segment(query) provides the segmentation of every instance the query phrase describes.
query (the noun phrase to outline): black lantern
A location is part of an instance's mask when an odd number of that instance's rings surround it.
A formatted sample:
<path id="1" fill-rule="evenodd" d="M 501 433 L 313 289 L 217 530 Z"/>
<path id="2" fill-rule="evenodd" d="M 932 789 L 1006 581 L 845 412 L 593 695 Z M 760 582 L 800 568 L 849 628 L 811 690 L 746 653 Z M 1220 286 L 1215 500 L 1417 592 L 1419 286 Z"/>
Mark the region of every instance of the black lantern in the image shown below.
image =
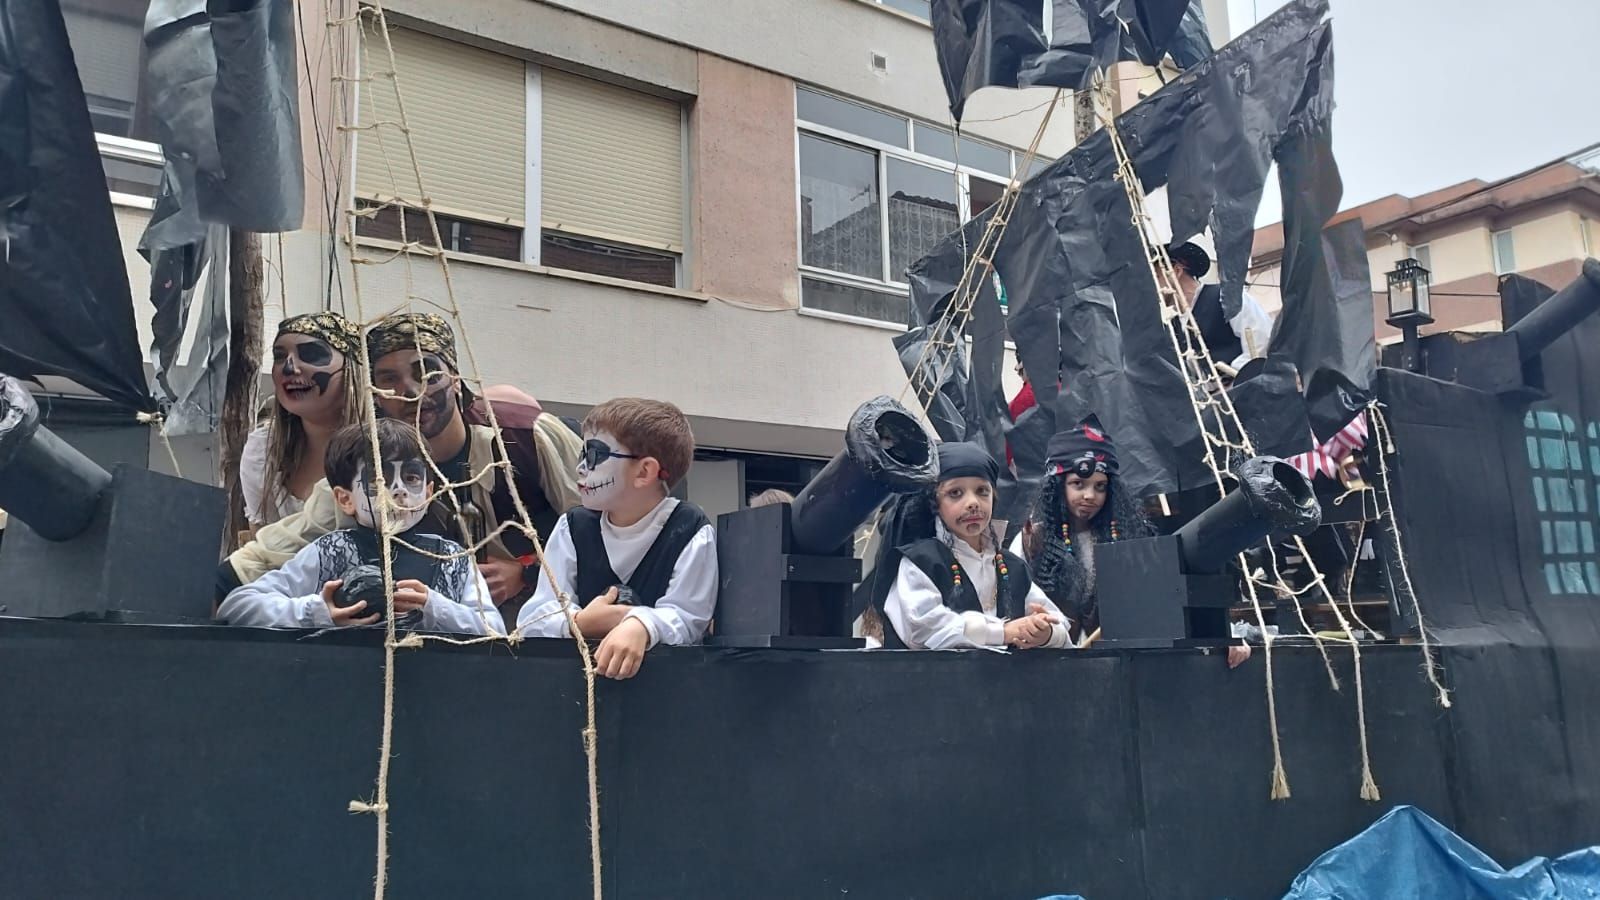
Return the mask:
<path id="1" fill-rule="evenodd" d="M 1387 273 L 1388 324 L 1402 331 L 1404 342 L 1404 369 L 1414 372 L 1420 371 L 1420 352 L 1417 329 L 1422 325 L 1433 323 L 1429 287 L 1430 273 L 1414 257 L 1398 260 L 1396 270 Z"/>

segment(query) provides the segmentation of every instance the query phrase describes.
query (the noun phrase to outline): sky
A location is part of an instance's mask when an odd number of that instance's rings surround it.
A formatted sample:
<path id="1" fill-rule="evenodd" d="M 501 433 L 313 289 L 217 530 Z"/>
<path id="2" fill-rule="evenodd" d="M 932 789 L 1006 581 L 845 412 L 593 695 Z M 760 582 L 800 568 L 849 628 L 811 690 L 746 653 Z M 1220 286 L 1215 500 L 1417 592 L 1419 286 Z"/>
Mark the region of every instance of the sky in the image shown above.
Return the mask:
<path id="1" fill-rule="evenodd" d="M 1600 0 L 1330 0 L 1334 33 L 1336 110 L 1334 116 L 1335 151 L 1345 186 L 1343 209 L 1394 193 L 1413 196 L 1475 177 L 1491 182 L 1600 142 L 1600 54 L 1595 53 L 1600 31 Z M 1285 0 L 1228 0 L 1231 32 L 1236 36 L 1283 4 Z M 1274 223 L 1282 217 L 1273 174 L 1257 223 Z"/>

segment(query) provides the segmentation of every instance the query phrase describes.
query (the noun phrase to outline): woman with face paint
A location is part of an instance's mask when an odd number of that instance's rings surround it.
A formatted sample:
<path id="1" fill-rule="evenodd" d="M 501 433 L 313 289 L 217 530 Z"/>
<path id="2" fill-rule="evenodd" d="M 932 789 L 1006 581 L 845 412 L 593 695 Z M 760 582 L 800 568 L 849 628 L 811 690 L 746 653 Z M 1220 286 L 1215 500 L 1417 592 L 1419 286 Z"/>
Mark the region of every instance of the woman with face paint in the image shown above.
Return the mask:
<path id="1" fill-rule="evenodd" d="M 361 421 L 366 392 L 360 369 L 364 357 L 359 329 L 338 313 L 326 312 L 289 317 L 281 322 L 272 349 L 273 408 L 268 423 L 251 431 L 241 454 L 240 477 L 247 520 L 256 528 L 301 510 L 315 485 L 323 476 L 323 459 L 330 438 L 341 426 Z"/>
<path id="2" fill-rule="evenodd" d="M 1099 619 L 1094 590 L 1094 553 L 1095 545 L 1125 538 L 1145 536 L 1153 532 L 1135 499 L 1122 489 L 1118 476 L 1118 463 L 1114 445 L 1092 416 L 1076 427 L 1053 435 L 1047 446 L 1046 474 L 1029 520 L 1012 545 L 1012 551 L 1025 558 L 1034 581 L 1070 617 L 1075 643 L 1097 631 Z"/>
<path id="3" fill-rule="evenodd" d="M 1068 646 L 1069 637 L 1064 617 L 1047 596 L 1031 583 L 1023 561 L 999 546 L 999 532 L 991 518 L 999 466 L 983 448 L 971 443 L 947 443 L 939 445 L 939 481 L 931 493 L 906 495 L 891 516 L 897 520 L 893 541 L 902 543 L 879 556 L 874 606 L 883 627 L 883 646 L 888 649 L 1031 648 Z"/>

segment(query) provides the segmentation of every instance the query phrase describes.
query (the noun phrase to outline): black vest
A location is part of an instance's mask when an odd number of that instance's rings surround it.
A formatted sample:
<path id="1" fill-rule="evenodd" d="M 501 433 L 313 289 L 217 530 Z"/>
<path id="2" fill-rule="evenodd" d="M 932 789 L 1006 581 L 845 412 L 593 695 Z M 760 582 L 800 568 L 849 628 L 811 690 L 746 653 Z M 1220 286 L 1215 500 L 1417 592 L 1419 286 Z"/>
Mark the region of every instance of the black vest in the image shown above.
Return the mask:
<path id="1" fill-rule="evenodd" d="M 696 534 L 710 522 L 698 507 L 686 502 L 679 502 L 630 578 L 625 581 L 614 573 L 602 536 L 601 513 L 580 507 L 566 513 L 577 562 L 576 599 L 580 608 L 615 586 L 624 584 L 634 591 L 636 604 L 653 607 L 668 588 L 673 570 L 681 554 Z"/>
<path id="2" fill-rule="evenodd" d="M 1201 287 L 1194 302 L 1193 316 L 1213 360 L 1228 366 L 1245 351 L 1239 338 L 1235 333 L 1225 313 L 1220 300 L 1220 284 L 1208 284 Z"/>
<path id="3" fill-rule="evenodd" d="M 970 579 L 962 568 L 963 577 L 959 586 L 955 585 L 953 567 L 959 567 L 951 548 L 937 538 L 929 538 L 898 548 L 901 555 L 919 568 L 932 581 L 939 592 L 944 605 L 958 612 L 982 611 L 982 606 Z M 997 599 L 996 615 L 1008 620 L 1019 618 L 1026 614 L 1026 599 L 1032 587 L 1026 564 L 1019 558 L 1001 549 L 1008 570 L 1005 594 Z M 884 647 L 888 649 L 903 649 L 907 647 L 884 615 Z"/>

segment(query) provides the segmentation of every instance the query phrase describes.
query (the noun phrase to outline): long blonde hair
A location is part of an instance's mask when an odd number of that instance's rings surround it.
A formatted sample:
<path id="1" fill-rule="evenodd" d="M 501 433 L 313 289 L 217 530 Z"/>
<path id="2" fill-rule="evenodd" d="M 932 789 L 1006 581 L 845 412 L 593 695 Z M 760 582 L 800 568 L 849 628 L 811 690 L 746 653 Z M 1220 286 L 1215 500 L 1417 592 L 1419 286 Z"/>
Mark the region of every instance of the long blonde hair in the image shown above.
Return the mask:
<path id="1" fill-rule="evenodd" d="M 288 479 L 300 464 L 309 444 L 302 420 L 278 404 L 275 396 L 270 400 L 268 449 L 263 478 L 263 492 L 260 508 L 264 521 L 272 522 L 285 515 L 279 504 L 289 495 Z M 369 385 L 366 366 L 342 353 L 345 358 L 343 389 L 345 394 L 340 426 L 361 422 L 371 406 Z"/>

